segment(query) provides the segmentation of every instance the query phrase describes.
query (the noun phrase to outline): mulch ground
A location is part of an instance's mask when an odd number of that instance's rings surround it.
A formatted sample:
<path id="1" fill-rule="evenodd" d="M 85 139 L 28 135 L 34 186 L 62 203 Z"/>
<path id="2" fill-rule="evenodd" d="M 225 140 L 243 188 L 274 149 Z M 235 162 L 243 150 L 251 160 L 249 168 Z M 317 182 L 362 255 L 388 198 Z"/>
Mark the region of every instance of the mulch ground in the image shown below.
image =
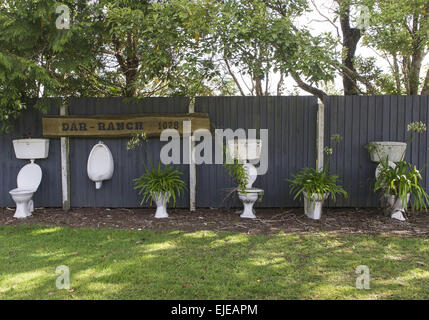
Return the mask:
<path id="1" fill-rule="evenodd" d="M 0 225 L 17 225 L 24 224 L 50 226 L 66 226 L 80 228 L 107 228 L 141 230 L 146 229 L 162 231 L 178 230 L 185 231 L 209 230 L 216 231 L 237 232 L 250 234 L 299 233 L 323 232 L 349 234 L 387 234 L 410 235 L 429 235 L 429 213 L 419 213 L 411 214 L 406 222 L 400 222 L 384 216 L 381 209 L 324 209 L 322 219 L 318 221 L 308 219 L 303 212 L 303 208 L 291 209 L 267 209 L 257 208 L 256 213 L 258 220 L 240 219 L 238 209 L 199 209 L 194 212 L 182 209 L 168 209 L 170 217 L 166 219 L 154 219 L 154 209 L 132 209 L 118 208 L 114 209 L 98 208 L 75 208 L 66 213 L 60 209 L 42 208 L 37 209 L 30 218 L 18 219 L 13 218 L 14 210 L 7 208 L 0 208 Z"/>

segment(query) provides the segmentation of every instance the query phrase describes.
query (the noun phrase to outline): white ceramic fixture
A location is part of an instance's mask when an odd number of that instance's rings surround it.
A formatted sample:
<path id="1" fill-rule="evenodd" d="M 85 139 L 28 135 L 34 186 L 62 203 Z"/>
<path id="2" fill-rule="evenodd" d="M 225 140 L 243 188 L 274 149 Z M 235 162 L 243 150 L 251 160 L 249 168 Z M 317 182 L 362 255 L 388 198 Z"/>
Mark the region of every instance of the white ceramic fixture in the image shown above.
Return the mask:
<path id="1" fill-rule="evenodd" d="M 157 193 L 152 195 L 152 198 L 155 202 L 157 206 L 157 209 L 155 214 L 155 218 L 168 218 L 167 208 L 167 204 L 170 198 L 170 196 L 169 194 L 165 194 Z"/>
<path id="2" fill-rule="evenodd" d="M 382 163 L 378 164 L 375 171 L 375 176 L 377 180 L 378 178 L 378 177 L 383 167 Z M 389 167 L 394 168 L 396 168 L 396 164 L 394 162 L 390 161 L 388 161 L 388 163 Z"/>
<path id="3" fill-rule="evenodd" d="M 303 192 L 304 198 L 304 211 L 307 217 L 311 219 L 318 220 L 321 218 L 323 203 L 324 200 L 328 199 L 329 195 L 330 194 L 324 194 L 323 200 L 319 195 L 315 194 L 312 194 L 310 198 L 305 192 Z"/>
<path id="4" fill-rule="evenodd" d="M 410 197 L 410 193 L 408 193 L 407 196 L 407 203 L 403 204 L 401 199 L 393 195 L 391 195 L 387 196 L 387 203 L 389 204 L 391 212 L 391 218 L 401 221 L 405 221 L 406 220 L 404 216 L 405 212 L 407 208 Z"/>
<path id="5" fill-rule="evenodd" d="M 109 148 L 101 141 L 93 147 L 90 153 L 88 160 L 87 167 L 87 171 L 89 179 L 95 182 L 96 189 L 100 189 L 103 181 L 111 179 L 113 175 L 114 169 L 114 163 L 112 154 Z"/>
<path id="6" fill-rule="evenodd" d="M 383 159 L 387 159 L 393 162 L 397 162 L 401 161 L 406 149 L 407 144 L 403 142 L 381 141 L 370 142 L 374 146 L 374 150 L 370 150 L 370 157 L 373 162 L 379 162 Z"/>
<path id="7" fill-rule="evenodd" d="M 260 157 L 262 146 L 262 140 L 258 139 L 236 139 L 228 141 L 228 150 L 231 157 L 242 162 L 247 175 L 247 182 L 245 190 L 239 190 L 238 194 L 239 198 L 243 203 L 244 209 L 240 217 L 254 219 L 256 218 L 253 208 L 254 204 L 263 193 L 262 189 L 255 188 L 251 187 L 257 178 L 257 170 L 253 164 L 246 162 L 253 160 L 258 160 Z"/>
<path id="8" fill-rule="evenodd" d="M 241 215 L 239 216 L 242 218 L 246 218 L 255 219 L 256 217 L 254 213 L 253 207 L 255 202 L 257 201 L 260 195 L 264 191 L 261 189 L 253 188 L 251 189 L 247 189 L 244 191 L 238 191 L 238 194 L 239 198 L 243 203 L 244 209 Z"/>
<path id="9" fill-rule="evenodd" d="M 228 145 L 229 153 L 233 159 L 236 159 L 242 161 L 252 160 L 256 160 L 260 158 L 261 151 L 262 147 L 262 140 L 258 139 L 238 139 L 232 140 L 232 139 L 228 141 Z"/>
<path id="10" fill-rule="evenodd" d="M 31 160 L 40 159 L 44 159 L 48 157 L 49 149 L 49 139 L 20 139 L 16 140 L 13 140 L 13 144 L 15 153 L 17 159 L 26 159 Z"/>
<path id="11" fill-rule="evenodd" d="M 43 159 L 48 157 L 49 149 L 49 139 L 21 139 L 19 140 L 14 140 L 13 144 L 16 156 L 19 159 L 23 159 L 30 160 L 30 163 L 22 167 L 17 176 L 17 187 L 9 192 L 16 205 L 16 211 L 14 215 L 15 218 L 25 218 L 31 215 L 34 210 L 34 202 L 32 198 L 34 194 L 37 190 L 42 180 L 42 171 L 39 165 L 38 165 L 33 162 L 37 159 Z"/>
<path id="12" fill-rule="evenodd" d="M 379 162 L 384 159 L 388 159 L 388 165 L 393 168 L 397 167 L 395 163 L 396 162 L 402 161 L 407 147 L 407 144 L 403 142 L 381 141 L 376 141 L 370 143 L 374 147 L 368 151 L 370 151 L 370 155 L 371 161 L 375 162 Z M 405 221 L 404 213 L 407 205 L 402 206 L 402 203 L 400 199 L 395 201 L 395 196 L 387 196 L 387 201 L 390 207 L 391 214 L 391 218 L 402 221 Z M 375 173 L 376 179 L 378 179 L 379 174 L 382 169 L 382 164 L 378 164 Z"/>

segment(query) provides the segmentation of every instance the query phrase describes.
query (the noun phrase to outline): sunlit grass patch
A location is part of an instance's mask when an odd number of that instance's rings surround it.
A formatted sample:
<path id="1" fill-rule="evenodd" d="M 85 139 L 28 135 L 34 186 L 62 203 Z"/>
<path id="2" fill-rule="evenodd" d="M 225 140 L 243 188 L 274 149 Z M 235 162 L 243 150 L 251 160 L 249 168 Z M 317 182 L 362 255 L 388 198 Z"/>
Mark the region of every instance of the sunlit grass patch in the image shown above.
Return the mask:
<path id="1" fill-rule="evenodd" d="M 188 232 L 179 231 L 169 232 L 77 229 L 53 227 L 3 226 L 0 231 L 0 299 L 425 299 L 429 298 L 429 239 L 393 236 L 316 234 L 308 235 L 289 234 L 265 235 L 248 235 L 208 231 Z M 355 268 L 360 265 L 367 265 L 370 271 L 370 290 L 357 290 Z M 70 268 L 70 290 L 58 290 L 55 285 L 58 275 L 56 269 L 60 264 Z"/>

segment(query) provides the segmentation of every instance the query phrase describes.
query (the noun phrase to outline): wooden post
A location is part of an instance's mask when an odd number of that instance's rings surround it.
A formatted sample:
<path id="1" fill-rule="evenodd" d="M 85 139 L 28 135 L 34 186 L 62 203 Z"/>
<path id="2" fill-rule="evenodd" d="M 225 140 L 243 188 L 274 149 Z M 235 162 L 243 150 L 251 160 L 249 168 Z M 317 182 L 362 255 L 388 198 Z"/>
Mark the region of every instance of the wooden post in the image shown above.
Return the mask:
<path id="1" fill-rule="evenodd" d="M 61 166 L 62 188 L 62 206 L 64 211 L 68 211 L 70 208 L 70 171 L 69 148 L 69 138 L 65 137 L 60 137 L 61 151 Z M 64 116 L 68 114 L 67 104 L 63 101 L 60 110 L 60 116 Z"/>
<path id="2" fill-rule="evenodd" d="M 189 138 L 189 148 L 190 152 L 189 163 L 189 179 L 190 183 L 189 188 L 189 193 L 190 211 L 195 211 L 196 209 L 196 166 L 194 161 L 195 157 L 195 141 L 192 134 Z M 189 113 L 194 113 L 195 111 L 194 105 L 192 102 L 189 106 Z"/>
<path id="3" fill-rule="evenodd" d="M 317 155 L 316 166 L 319 171 L 323 170 L 324 162 L 324 105 L 322 101 L 318 104 L 317 125 Z"/>

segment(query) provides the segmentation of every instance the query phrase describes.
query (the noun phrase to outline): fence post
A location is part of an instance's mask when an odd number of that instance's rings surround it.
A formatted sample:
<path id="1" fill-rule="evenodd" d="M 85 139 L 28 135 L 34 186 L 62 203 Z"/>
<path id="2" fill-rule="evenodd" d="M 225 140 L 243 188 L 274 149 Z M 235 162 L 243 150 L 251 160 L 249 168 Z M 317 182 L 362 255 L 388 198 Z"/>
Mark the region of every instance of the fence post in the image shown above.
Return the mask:
<path id="1" fill-rule="evenodd" d="M 68 211 L 70 208 L 70 172 L 69 149 L 69 138 L 65 137 L 60 137 L 61 161 L 61 166 L 62 188 L 62 206 L 64 211 Z M 68 114 L 67 101 L 62 101 L 60 108 L 60 116 L 64 116 Z"/>
<path id="2" fill-rule="evenodd" d="M 325 125 L 324 116 L 324 105 L 322 101 L 318 104 L 317 125 L 317 155 L 316 166 L 318 171 L 322 171 L 324 164 L 324 123 Z"/>
<path id="3" fill-rule="evenodd" d="M 189 148 L 190 152 L 189 163 L 189 195 L 190 211 L 195 211 L 196 209 L 196 166 L 194 161 L 195 157 L 195 141 L 193 137 L 192 130 L 189 139 Z M 189 113 L 193 113 L 195 112 L 195 108 L 193 103 L 189 103 Z"/>

